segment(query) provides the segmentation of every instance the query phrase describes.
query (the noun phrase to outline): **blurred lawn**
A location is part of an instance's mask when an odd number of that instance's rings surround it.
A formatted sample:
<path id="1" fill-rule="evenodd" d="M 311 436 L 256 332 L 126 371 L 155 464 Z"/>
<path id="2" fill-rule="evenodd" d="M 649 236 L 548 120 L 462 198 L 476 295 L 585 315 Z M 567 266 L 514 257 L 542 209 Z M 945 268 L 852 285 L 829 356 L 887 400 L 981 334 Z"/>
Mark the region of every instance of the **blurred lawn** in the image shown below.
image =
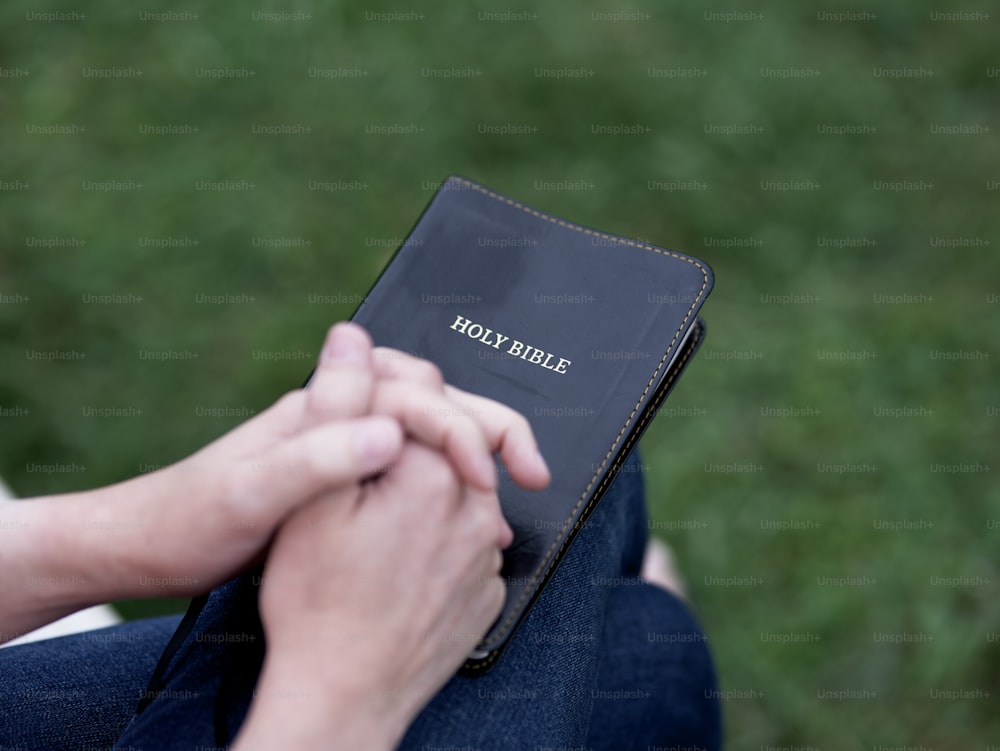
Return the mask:
<path id="1" fill-rule="evenodd" d="M 802 745 L 826 749 L 916 746 L 950 750 L 1000 742 L 997 535 L 998 331 L 1000 150 L 995 132 L 941 133 L 941 126 L 996 127 L 1000 92 L 995 21 L 942 21 L 940 4 L 920 0 L 905 4 L 816 6 L 772 1 L 753 10 L 764 18 L 724 21 L 702 4 L 544 4 L 526 21 L 496 21 L 488 14 L 532 8 L 432 2 L 376 12 L 419 12 L 421 19 L 385 21 L 360 3 L 297 3 L 303 21 L 255 21 L 254 7 L 232 1 L 183 5 L 197 19 L 159 22 L 137 18 L 159 5 L 90 2 L 81 21 L 40 21 L 46 3 L 8 2 L 0 13 L 0 405 L 0 472 L 21 496 L 97 486 L 176 460 L 243 420 L 202 416 L 206 408 L 260 409 L 303 379 L 329 322 L 348 317 L 444 176 L 457 172 L 564 217 L 612 232 L 643 237 L 710 262 L 718 282 L 704 312 L 711 328 L 707 345 L 643 442 L 654 528 L 675 546 L 718 660 L 731 749 Z M 142 416 L 102 419 L 82 414 L 89 405 L 142 409 Z M 198 181 L 252 182 L 253 189 L 208 192 Z M 72 474 L 29 471 L 46 462 L 87 467 Z M 218 294 L 247 295 L 253 302 L 214 305 L 199 300 Z M 635 135 L 602 135 L 596 125 L 640 125 Z M 83 359 L 43 361 L 30 352 L 83 352 Z M 875 75 L 882 68 L 933 71 L 913 78 Z M 286 136 L 254 132 L 283 124 L 312 130 Z M 91 295 L 141 296 L 125 304 L 94 304 Z M 196 354 L 172 362 L 148 359 L 150 350 Z M 252 70 L 243 78 L 207 78 L 203 70 Z M 809 181 L 808 190 L 773 190 L 765 182 Z M 954 689 L 989 691 L 983 699 L 942 698 Z M 924 183 L 915 190 L 875 189 L 878 181 Z M 97 78 L 91 69 L 133 69 L 132 77 Z M 599 14 L 625 10 L 650 17 L 616 22 Z M 825 11 L 849 12 L 861 21 L 821 20 Z M 524 135 L 490 133 L 502 125 L 528 126 Z M 824 126 L 852 126 L 861 133 L 820 133 Z M 938 465 L 972 465 L 972 471 L 935 472 Z M 190 133 L 158 134 L 147 127 L 170 125 Z M 44 136 L 41 126 L 86 131 Z M 552 190 L 545 182 L 566 180 L 576 190 Z M 553 71 L 581 70 L 580 78 L 553 78 Z M 654 181 L 697 183 L 666 191 Z M 806 410 L 807 416 L 772 416 L 787 408 Z M 416 132 L 381 136 L 381 125 Z M 327 191 L 309 181 L 349 183 Z M 129 616 L 153 611 L 125 603 Z M 127 190 L 93 189 L 118 180 Z"/>

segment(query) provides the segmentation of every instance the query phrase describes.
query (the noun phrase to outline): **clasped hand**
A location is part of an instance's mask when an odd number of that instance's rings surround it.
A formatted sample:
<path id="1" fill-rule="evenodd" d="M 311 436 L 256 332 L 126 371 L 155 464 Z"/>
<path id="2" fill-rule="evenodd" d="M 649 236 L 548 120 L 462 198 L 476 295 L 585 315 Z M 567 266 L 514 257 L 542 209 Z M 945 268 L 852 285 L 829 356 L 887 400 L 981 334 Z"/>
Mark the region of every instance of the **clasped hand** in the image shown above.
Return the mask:
<path id="1" fill-rule="evenodd" d="M 349 712 L 345 725 L 370 747 L 391 747 L 426 701 L 451 676 L 497 616 L 504 599 L 501 552 L 514 538 L 500 510 L 494 454 L 498 453 L 513 480 L 529 490 L 546 487 L 550 477 L 527 420 L 501 404 L 448 386 L 436 366 L 398 351 L 374 347 L 365 330 L 343 322 L 330 329 L 312 381 L 195 454 L 165 469 L 105 488 L 15 504 L 5 528 L 25 531 L 0 547 L 0 578 L 5 586 L 0 631 L 8 637 L 89 604 L 126 597 L 199 595 L 263 560 L 260 610 L 267 641 L 267 655 L 256 698 L 241 736 L 242 749 L 289 738 L 283 712 L 296 712 L 298 741 L 304 748 L 340 706 Z"/>

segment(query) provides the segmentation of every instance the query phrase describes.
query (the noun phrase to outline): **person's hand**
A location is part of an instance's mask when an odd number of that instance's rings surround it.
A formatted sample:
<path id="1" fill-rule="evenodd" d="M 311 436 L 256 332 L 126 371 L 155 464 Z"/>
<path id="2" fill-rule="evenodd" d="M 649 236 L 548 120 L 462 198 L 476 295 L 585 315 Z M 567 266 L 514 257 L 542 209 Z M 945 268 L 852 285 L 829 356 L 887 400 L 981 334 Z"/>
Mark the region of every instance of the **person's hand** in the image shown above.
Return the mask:
<path id="1" fill-rule="evenodd" d="M 370 339 L 362 328 L 340 323 L 329 332 L 317 370 L 308 388 L 292 391 L 267 410 L 190 457 L 164 469 L 107 488 L 20 503 L 4 511 L 5 529 L 19 530 L 2 548 L 4 566 L 0 576 L 6 595 L 0 609 L 0 641 L 88 605 L 117 598 L 168 595 L 187 596 L 202 593 L 259 559 L 278 526 L 292 511 L 316 497 L 359 482 L 392 460 L 402 448 L 401 427 L 447 453 L 464 478 L 478 488 L 492 488 L 496 480 L 488 456 L 498 450 L 513 478 L 528 487 L 543 487 L 549 476 L 524 419 L 504 406 L 444 386 L 439 371 L 428 363 L 392 350 L 382 350 L 373 363 Z M 382 416 L 369 414 L 375 406 Z M 376 382 L 383 383 L 376 398 Z"/>
<path id="2" fill-rule="evenodd" d="M 527 489 L 539 490 L 547 486 L 550 480 L 549 470 L 540 454 L 531 428 L 526 418 L 508 407 L 491 399 L 466 392 L 444 382 L 440 369 L 432 363 L 400 351 L 377 346 L 374 351 L 374 370 L 380 379 L 407 382 L 410 395 L 415 384 L 430 390 L 429 401 L 424 403 L 409 401 L 408 409 L 418 415 L 461 415 L 472 419 L 483 432 L 491 453 L 499 453 L 501 461 L 514 482 Z M 402 415 L 408 410 L 386 410 L 386 405 L 392 403 L 392 397 L 385 398 L 386 389 L 382 388 L 373 405 L 374 412 Z"/>
<path id="3" fill-rule="evenodd" d="M 466 436 L 478 429 L 483 435 L 466 439 L 500 453 L 513 479 L 524 487 L 541 489 L 550 479 L 526 420 L 501 404 L 446 386 L 436 366 L 395 350 L 376 349 L 374 367 L 380 378 L 372 402 L 373 410 L 398 417 L 408 434 L 401 458 L 380 477 L 364 485 L 360 492 L 342 491 L 316 501 L 292 516 L 280 531 L 270 551 L 264 573 L 260 604 L 268 646 L 266 662 L 249 716 L 235 745 L 241 751 L 292 744 L 299 748 L 392 748 L 421 708 L 456 670 L 501 611 L 505 588 L 499 575 L 504 549 L 514 536 L 502 516 L 496 495 L 462 479 L 454 458 L 444 453 L 455 446 L 451 436 Z M 439 449 L 428 451 L 421 440 Z"/>
<path id="4" fill-rule="evenodd" d="M 255 560 L 263 552 L 275 530 L 289 514 L 313 498 L 343 490 L 354 493 L 359 482 L 390 463 L 402 447 L 402 432 L 447 456 L 463 480 L 482 490 L 493 491 L 497 483 L 493 454 L 498 453 L 514 480 L 526 488 L 541 489 L 550 479 L 527 419 L 502 404 L 446 385 L 437 366 L 393 349 L 373 349 L 367 332 L 354 324 L 339 324 L 330 330 L 319 364 L 307 388 L 290 392 L 269 409 L 184 461 L 142 481 L 161 481 L 157 502 L 136 510 L 144 515 L 146 528 L 156 531 L 161 543 L 143 551 L 141 570 L 154 585 L 165 584 L 170 594 L 191 595 L 221 583 Z"/>
<path id="5" fill-rule="evenodd" d="M 402 432 L 396 418 L 368 415 L 376 379 L 369 336 L 357 326 L 342 323 L 330 329 L 311 388 L 291 392 L 267 410 L 185 460 L 164 469 L 110 487 L 19 503 L 4 511 L 5 528 L 18 529 L 20 534 L 2 546 L 4 566 L 0 578 L 5 594 L 0 613 L 0 637 L 8 637 L 84 606 L 111 599 L 169 594 L 183 596 L 204 592 L 239 572 L 261 555 L 278 527 L 291 511 L 324 493 L 360 482 L 397 457 L 402 447 Z"/>
<path id="6" fill-rule="evenodd" d="M 309 387 L 289 392 L 274 405 L 185 460 L 137 482 L 160 483 L 153 493 L 156 501 L 135 512 L 143 514 L 148 528 L 157 530 L 159 543 L 147 550 L 135 568 L 149 573 L 151 582 L 177 580 L 172 593 L 184 595 L 206 590 L 238 573 L 262 554 L 278 527 L 290 513 L 316 497 L 358 484 L 397 457 L 402 447 L 402 432 L 396 419 L 369 415 L 376 383 L 370 338 L 362 328 L 347 323 L 331 327 Z"/>
<path id="7" fill-rule="evenodd" d="M 501 551 L 514 537 L 502 516 L 496 495 L 462 481 L 445 455 L 410 440 L 390 469 L 355 495 L 341 492 L 314 502 L 292 516 L 279 532 L 269 554 L 261 587 L 260 608 L 267 641 L 267 657 L 251 713 L 241 734 L 245 748 L 271 748 L 278 736 L 297 748 L 328 747 L 333 729 L 344 747 L 392 748 L 420 709 L 452 675 L 498 615 L 504 599 Z M 281 720 L 285 717 L 295 717 L 294 729 Z"/>

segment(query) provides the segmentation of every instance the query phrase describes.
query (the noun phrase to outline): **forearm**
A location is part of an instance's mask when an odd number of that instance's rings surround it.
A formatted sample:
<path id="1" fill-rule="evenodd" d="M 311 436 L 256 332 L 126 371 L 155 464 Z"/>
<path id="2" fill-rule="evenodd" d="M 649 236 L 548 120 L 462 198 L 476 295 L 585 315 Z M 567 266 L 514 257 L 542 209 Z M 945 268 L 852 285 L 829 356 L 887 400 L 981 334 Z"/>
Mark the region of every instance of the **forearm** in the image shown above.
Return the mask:
<path id="1" fill-rule="evenodd" d="M 154 595 L 151 578 L 141 561 L 144 531 L 140 527 L 142 496 L 127 503 L 127 496 L 145 493 L 143 484 L 130 482 L 91 491 L 12 502 L 0 510 L 0 643 L 83 608 L 116 599 Z"/>
<path id="2" fill-rule="evenodd" d="M 95 587 L 88 569 L 79 569 L 78 539 L 68 529 L 75 524 L 70 518 L 82 493 L 43 499 L 20 501 L 5 505 L 0 512 L 0 634 L 0 641 L 7 641 L 89 604 L 85 594 Z"/>

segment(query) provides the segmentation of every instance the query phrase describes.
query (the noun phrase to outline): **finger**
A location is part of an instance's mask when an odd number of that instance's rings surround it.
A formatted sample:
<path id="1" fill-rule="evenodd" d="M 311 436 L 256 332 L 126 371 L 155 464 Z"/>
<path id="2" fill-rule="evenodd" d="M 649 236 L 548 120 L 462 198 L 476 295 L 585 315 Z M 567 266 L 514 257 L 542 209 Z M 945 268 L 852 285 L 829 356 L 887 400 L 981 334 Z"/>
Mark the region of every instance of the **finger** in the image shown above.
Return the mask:
<path id="1" fill-rule="evenodd" d="M 475 597 L 486 598 L 483 604 L 488 605 L 494 597 L 489 593 L 499 585 L 505 590 L 507 585 L 501 574 L 503 559 L 501 551 L 496 547 L 481 554 L 469 571 L 475 575 L 469 584 L 473 591 L 470 598 Z M 503 599 L 501 598 L 500 605 L 502 606 Z M 495 619 L 495 615 L 490 621 Z"/>
<path id="2" fill-rule="evenodd" d="M 501 523 L 498 544 L 500 550 L 505 550 L 514 542 L 515 535 L 509 523 L 505 517 L 501 516 Z M 501 565 L 502 563 L 502 554 L 501 556 Z"/>
<path id="3" fill-rule="evenodd" d="M 486 617 L 483 626 L 483 634 L 499 615 L 502 610 L 506 597 L 506 582 L 501 574 L 502 570 L 503 556 L 499 549 L 495 548 L 487 554 L 481 557 L 477 575 L 474 581 L 474 591 L 468 598 L 478 600 Z"/>
<path id="4" fill-rule="evenodd" d="M 519 413 L 491 399 L 470 393 L 444 383 L 440 369 L 431 362 L 392 348 L 378 347 L 373 352 L 375 374 L 380 378 L 415 381 L 433 388 L 443 388 L 446 394 L 468 410 L 469 415 L 478 421 L 490 444 L 491 451 L 499 452 L 514 481 L 528 489 L 541 489 L 547 486 L 551 478 L 549 470 L 539 451 L 529 423 Z"/>
<path id="5" fill-rule="evenodd" d="M 456 470 L 466 482 L 484 490 L 494 490 L 497 486 L 496 468 L 491 451 L 479 423 L 443 394 L 411 381 L 389 380 L 377 382 L 372 402 L 372 413 L 390 416 L 398 419 L 406 433 L 421 442 L 446 454 L 452 461 Z"/>
<path id="6" fill-rule="evenodd" d="M 444 385 L 444 379 L 439 367 L 431 362 L 399 350 L 386 347 L 376 347 L 373 351 L 373 362 L 375 373 L 378 378 L 416 381 L 426 386 L 441 391 Z"/>
<path id="7" fill-rule="evenodd" d="M 390 503 L 402 503 L 402 507 L 392 514 L 401 523 L 431 524 L 446 524 L 448 529 L 453 529 L 453 517 L 463 506 L 464 497 L 469 487 L 460 476 L 450 459 L 440 451 L 415 440 L 406 440 L 398 459 L 394 460 L 389 471 L 380 476 L 370 487 L 371 492 L 366 496 L 365 505 L 369 504 L 372 497 L 379 497 Z"/>
<path id="8" fill-rule="evenodd" d="M 306 388 L 307 399 L 299 428 L 308 428 L 333 420 L 362 416 L 368 412 L 374 381 L 374 373 L 372 367 L 372 343 L 367 331 L 353 323 L 344 322 L 334 325 L 329 331 L 317 367 Z"/>
<path id="9" fill-rule="evenodd" d="M 495 523 L 495 529 L 491 544 L 499 550 L 506 549 L 513 540 L 514 534 L 504 516 L 502 506 L 496 492 L 488 492 L 469 487 L 464 494 L 463 501 L 470 504 L 477 504 L 483 507 L 488 511 Z"/>
<path id="10" fill-rule="evenodd" d="M 241 512 L 254 516 L 262 515 L 266 519 L 279 520 L 295 508 L 322 494 L 364 480 L 388 466 L 399 456 L 403 446 L 403 432 L 395 420 L 379 416 L 367 416 L 328 423 L 298 434 L 274 446 L 271 450 L 234 464 L 226 496 L 238 516 Z"/>
<path id="11" fill-rule="evenodd" d="M 467 392 L 446 384 L 445 395 L 475 417 L 484 431 L 491 450 L 499 453 L 513 480 L 526 489 L 539 490 L 544 488 L 550 483 L 551 475 L 547 465 L 538 448 L 534 434 L 527 419 L 514 410 L 492 399 Z"/>

